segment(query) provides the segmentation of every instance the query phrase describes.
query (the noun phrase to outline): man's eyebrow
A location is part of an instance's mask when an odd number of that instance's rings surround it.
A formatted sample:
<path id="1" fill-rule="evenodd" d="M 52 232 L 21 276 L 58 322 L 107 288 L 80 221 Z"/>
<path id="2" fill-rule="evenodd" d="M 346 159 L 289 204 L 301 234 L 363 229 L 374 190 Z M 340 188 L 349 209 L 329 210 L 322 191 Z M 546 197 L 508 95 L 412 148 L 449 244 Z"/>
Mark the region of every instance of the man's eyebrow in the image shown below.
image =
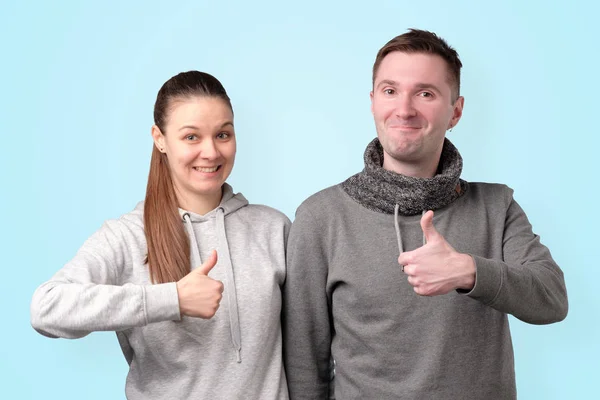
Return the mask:
<path id="1" fill-rule="evenodd" d="M 441 93 L 440 89 L 435 85 L 430 83 L 418 83 L 414 86 L 419 89 L 433 89 L 433 90 L 438 92 Z"/>
<path id="2" fill-rule="evenodd" d="M 377 84 L 376 88 L 378 88 L 382 86 L 382 85 L 397 86 L 397 82 L 392 80 L 386 79 L 383 80 Z"/>
<path id="3" fill-rule="evenodd" d="M 435 91 L 441 94 L 441 90 L 435 85 L 430 83 L 426 83 L 422 82 L 423 83 L 418 83 L 414 86 L 419 90 L 426 89 L 430 89 Z M 393 80 L 387 79 L 383 80 L 377 84 L 376 88 L 378 89 L 382 86 L 391 86 L 396 87 L 398 86 L 398 82 Z"/>

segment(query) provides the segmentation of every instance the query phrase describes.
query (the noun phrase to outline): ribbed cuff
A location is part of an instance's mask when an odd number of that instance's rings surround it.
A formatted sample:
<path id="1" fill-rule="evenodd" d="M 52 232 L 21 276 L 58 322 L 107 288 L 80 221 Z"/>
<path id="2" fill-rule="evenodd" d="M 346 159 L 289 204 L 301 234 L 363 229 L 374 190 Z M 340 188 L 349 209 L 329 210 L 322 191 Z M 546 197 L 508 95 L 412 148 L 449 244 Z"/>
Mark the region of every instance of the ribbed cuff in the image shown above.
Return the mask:
<path id="1" fill-rule="evenodd" d="M 176 284 L 174 281 L 169 283 L 144 286 L 145 296 L 145 311 L 147 324 L 158 322 L 174 320 L 181 320 L 178 298 L 178 294 Z"/>
<path id="2" fill-rule="evenodd" d="M 503 274 L 501 262 L 494 260 L 489 260 L 472 254 L 476 267 L 476 277 L 475 284 L 472 290 L 463 294 L 480 301 L 486 304 L 490 304 L 494 302 L 500 292 L 503 282 Z"/>

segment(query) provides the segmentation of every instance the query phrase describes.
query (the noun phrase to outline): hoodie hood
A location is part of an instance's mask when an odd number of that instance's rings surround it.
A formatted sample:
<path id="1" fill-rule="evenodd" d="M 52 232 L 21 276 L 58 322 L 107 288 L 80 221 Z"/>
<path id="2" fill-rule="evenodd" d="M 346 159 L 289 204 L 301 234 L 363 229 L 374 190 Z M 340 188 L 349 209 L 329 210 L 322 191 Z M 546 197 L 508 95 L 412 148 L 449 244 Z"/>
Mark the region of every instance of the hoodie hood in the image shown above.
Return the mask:
<path id="1" fill-rule="evenodd" d="M 220 204 L 213 210 L 204 215 L 199 214 L 179 208 L 179 213 L 183 220 L 185 214 L 189 215 L 192 222 L 204 222 L 213 218 L 218 209 L 222 209 L 223 215 L 226 216 L 248 205 L 247 199 L 240 193 L 233 193 L 233 188 L 228 184 L 224 182 L 222 189 L 222 198 Z"/>

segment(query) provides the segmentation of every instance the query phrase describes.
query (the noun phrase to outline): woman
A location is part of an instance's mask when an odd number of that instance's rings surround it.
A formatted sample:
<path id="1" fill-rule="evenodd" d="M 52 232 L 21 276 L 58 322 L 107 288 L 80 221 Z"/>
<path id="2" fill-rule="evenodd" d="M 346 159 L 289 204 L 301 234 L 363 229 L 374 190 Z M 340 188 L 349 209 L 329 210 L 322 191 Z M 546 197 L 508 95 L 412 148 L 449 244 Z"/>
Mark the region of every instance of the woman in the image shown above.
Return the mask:
<path id="1" fill-rule="evenodd" d="M 236 149 L 232 107 L 226 91 L 217 79 L 206 73 L 193 71 L 179 74 L 167 81 L 159 91 L 155 105 L 152 132 L 154 143 L 145 201 L 119 219 L 107 221 L 81 248 L 74 258 L 34 293 L 31 308 L 31 324 L 39 333 L 51 337 L 80 338 L 94 331 L 115 331 L 130 368 L 126 383 L 126 395 L 130 399 L 288 399 L 287 388 L 281 355 L 280 289 L 285 277 L 285 248 L 290 222 L 284 214 L 265 206 L 251 205 L 225 182 L 233 167 Z"/>

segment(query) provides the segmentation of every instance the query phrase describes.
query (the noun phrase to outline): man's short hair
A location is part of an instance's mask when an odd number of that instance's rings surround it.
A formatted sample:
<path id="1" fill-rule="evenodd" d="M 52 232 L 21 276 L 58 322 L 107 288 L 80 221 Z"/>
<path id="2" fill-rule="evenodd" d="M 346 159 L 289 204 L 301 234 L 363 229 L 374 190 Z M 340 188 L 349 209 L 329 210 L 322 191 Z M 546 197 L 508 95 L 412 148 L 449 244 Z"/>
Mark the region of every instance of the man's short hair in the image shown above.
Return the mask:
<path id="1" fill-rule="evenodd" d="M 441 57 L 446 63 L 448 67 L 448 82 L 453 90 L 452 100 L 453 102 L 460 96 L 460 72 L 462 65 L 456 50 L 449 45 L 445 40 L 439 37 L 434 33 L 428 31 L 415 29 L 409 29 L 409 31 L 392 39 L 380 49 L 376 57 L 373 67 L 373 85 L 374 85 L 377 72 L 382 61 L 389 53 L 397 51 L 407 53 L 421 53 L 437 55 Z"/>

